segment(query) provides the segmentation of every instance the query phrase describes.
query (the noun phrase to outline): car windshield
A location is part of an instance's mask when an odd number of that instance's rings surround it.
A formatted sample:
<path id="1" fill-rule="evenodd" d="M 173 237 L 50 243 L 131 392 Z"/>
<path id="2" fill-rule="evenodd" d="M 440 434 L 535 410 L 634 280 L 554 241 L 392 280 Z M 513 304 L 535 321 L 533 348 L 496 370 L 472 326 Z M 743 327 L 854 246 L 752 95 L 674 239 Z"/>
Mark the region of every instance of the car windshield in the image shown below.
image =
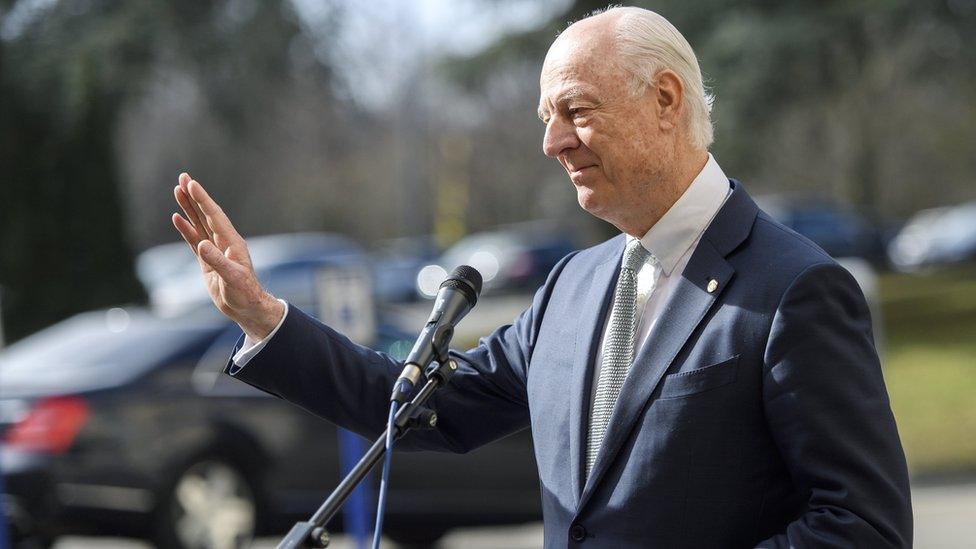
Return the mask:
<path id="1" fill-rule="evenodd" d="M 0 396 L 10 396 L 14 393 L 74 392 L 125 383 L 209 333 L 214 333 L 215 327 L 178 325 L 174 323 L 160 321 L 143 312 L 118 308 L 78 315 L 48 328 L 11 345 L 0 354 Z"/>

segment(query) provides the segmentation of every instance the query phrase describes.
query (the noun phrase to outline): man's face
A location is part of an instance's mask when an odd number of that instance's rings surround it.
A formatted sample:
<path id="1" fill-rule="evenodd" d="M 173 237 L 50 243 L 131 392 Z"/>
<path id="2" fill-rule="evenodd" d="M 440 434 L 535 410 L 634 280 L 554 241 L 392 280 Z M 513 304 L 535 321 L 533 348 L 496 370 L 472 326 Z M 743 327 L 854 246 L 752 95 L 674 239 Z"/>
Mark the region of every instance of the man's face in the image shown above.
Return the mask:
<path id="1" fill-rule="evenodd" d="M 546 126 L 543 148 L 546 155 L 558 160 L 566 170 L 576 188 L 580 205 L 593 215 L 612 222 L 643 201 L 639 198 L 653 192 L 654 183 L 662 179 L 662 169 L 673 155 L 673 148 L 660 132 L 658 115 L 652 87 L 635 96 L 629 90 L 629 76 L 612 61 L 616 51 L 605 30 L 577 29 L 578 24 L 565 31 L 549 50 L 540 79 L 541 92 L 539 114 Z"/>

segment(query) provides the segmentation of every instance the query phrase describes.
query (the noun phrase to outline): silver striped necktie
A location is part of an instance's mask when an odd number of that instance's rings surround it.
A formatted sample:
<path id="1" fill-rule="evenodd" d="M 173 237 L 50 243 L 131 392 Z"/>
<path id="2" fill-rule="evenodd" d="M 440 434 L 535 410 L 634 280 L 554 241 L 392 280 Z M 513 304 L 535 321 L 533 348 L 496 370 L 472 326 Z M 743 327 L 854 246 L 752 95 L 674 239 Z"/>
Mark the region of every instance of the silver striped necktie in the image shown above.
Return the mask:
<path id="1" fill-rule="evenodd" d="M 591 414 L 586 452 L 586 477 L 589 477 L 605 434 L 611 414 L 634 357 L 635 339 L 638 322 L 638 315 L 636 309 L 637 287 L 637 273 L 651 254 L 641 245 L 639 240 L 633 239 L 627 245 L 618 279 L 603 351 L 598 383 Z"/>

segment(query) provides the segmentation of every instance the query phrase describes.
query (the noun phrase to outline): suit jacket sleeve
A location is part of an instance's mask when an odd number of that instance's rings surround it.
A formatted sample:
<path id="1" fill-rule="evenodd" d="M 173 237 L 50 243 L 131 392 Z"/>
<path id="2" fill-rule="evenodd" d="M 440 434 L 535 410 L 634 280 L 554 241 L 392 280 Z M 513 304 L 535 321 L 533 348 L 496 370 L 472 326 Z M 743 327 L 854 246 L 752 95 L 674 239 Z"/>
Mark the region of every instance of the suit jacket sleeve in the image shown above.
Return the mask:
<path id="1" fill-rule="evenodd" d="M 237 368 L 230 361 L 224 371 L 260 389 L 289 401 L 331 422 L 368 438 L 376 438 L 385 429 L 392 387 L 404 364 L 387 355 L 356 344 L 334 330 L 292 307 L 275 337 L 245 367 Z M 537 291 L 530 307 L 520 314 L 513 324 L 502 327 L 480 341 L 478 346 L 466 352 L 451 352 L 459 366 L 447 386 L 438 390 L 427 403 L 439 415 L 436 429 L 412 431 L 398 443 L 398 449 L 425 449 L 465 452 L 527 427 L 529 420 L 526 390 L 527 368 L 536 337 L 555 279 L 567 261 L 567 256 L 554 268 L 544 286 Z"/>
<path id="2" fill-rule="evenodd" d="M 907 469 L 871 333 L 870 316 L 862 293 L 848 272 L 833 262 L 810 266 L 793 281 L 784 295 L 773 318 L 764 358 L 763 398 L 767 422 L 797 488 L 807 496 L 806 511 L 779 534 L 760 543 L 758 547 L 910 547 L 912 542 L 912 516 Z"/>

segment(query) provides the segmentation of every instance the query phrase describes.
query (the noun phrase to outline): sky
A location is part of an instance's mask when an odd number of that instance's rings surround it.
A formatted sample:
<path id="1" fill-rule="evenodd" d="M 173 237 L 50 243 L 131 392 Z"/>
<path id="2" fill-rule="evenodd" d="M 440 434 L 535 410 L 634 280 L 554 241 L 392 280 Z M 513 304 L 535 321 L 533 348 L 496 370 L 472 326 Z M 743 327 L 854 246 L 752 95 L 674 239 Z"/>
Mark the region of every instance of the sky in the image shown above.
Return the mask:
<path id="1" fill-rule="evenodd" d="M 505 34 L 533 28 L 551 19 L 554 13 L 561 13 L 569 2 L 564 0 L 374 0 L 366 2 L 351 0 L 339 0 L 342 22 L 338 44 L 333 40 L 328 41 L 337 51 L 319 52 L 335 60 L 352 88 L 359 91 L 359 99 L 368 106 L 379 107 L 387 106 L 398 97 L 397 90 L 402 79 L 424 64 L 432 64 L 443 54 L 468 55 L 476 53 Z M 314 33 L 330 15 L 332 8 L 318 0 L 292 0 L 303 20 Z"/>
<path id="2" fill-rule="evenodd" d="M 460 54 L 470 54 L 489 44 L 505 32 L 529 29 L 545 21 L 568 4 L 568 0 L 376 0 L 366 2 L 352 0 L 340 0 L 336 3 L 348 16 L 346 22 L 353 39 L 377 39 L 374 30 L 394 27 L 398 29 L 393 36 L 404 40 L 402 46 Z M 319 0 L 291 0 L 301 14 L 312 25 L 329 13 L 330 5 Z M 386 23 L 377 28 L 376 22 Z"/>
<path id="3" fill-rule="evenodd" d="M 315 52 L 339 69 L 364 106 L 378 108 L 388 107 L 395 101 L 404 78 L 445 54 L 468 55 L 476 53 L 506 33 L 530 29 L 547 21 L 565 9 L 569 0 L 302 0 L 290 0 L 308 31 L 314 35 L 333 31 L 327 23 L 335 10 L 339 10 L 342 23 L 338 30 L 339 36 L 322 40 L 322 51 Z M 0 39 L 14 39 L 25 26 L 57 4 L 60 0 L 17 0 L 6 13 L 0 14 Z M 225 15 L 253 13 L 257 0 L 230 0 L 224 8 Z M 83 11 L 90 6 L 89 0 L 72 0 L 72 9 Z"/>

